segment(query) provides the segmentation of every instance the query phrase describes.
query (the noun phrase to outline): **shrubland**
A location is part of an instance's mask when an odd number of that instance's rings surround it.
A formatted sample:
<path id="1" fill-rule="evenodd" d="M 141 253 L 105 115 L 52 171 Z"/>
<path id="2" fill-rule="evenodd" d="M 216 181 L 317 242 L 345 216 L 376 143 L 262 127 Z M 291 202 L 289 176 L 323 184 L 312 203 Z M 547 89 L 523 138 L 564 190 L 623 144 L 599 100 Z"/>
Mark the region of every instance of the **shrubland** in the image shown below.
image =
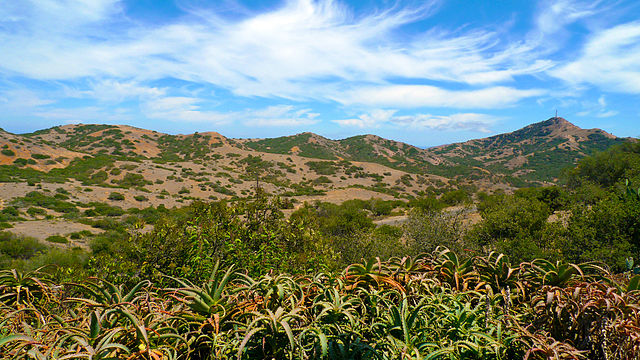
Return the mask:
<path id="1" fill-rule="evenodd" d="M 352 200 L 338 205 L 320 202 L 306 203 L 286 217 L 282 210 L 292 206 L 285 199 L 268 195 L 258 188 L 249 198 L 232 201 L 196 202 L 182 208 L 120 209 L 91 203 L 91 217 L 80 220 L 106 232 L 89 236 L 89 249 L 49 245 L 0 232 L 0 265 L 6 269 L 0 276 L 0 351 L 14 358 L 293 359 L 633 359 L 640 355 L 640 269 L 633 260 L 640 258 L 640 182 L 640 145 L 625 144 L 581 161 L 576 168 L 566 172 L 565 185 L 522 189 L 512 193 L 475 193 L 455 188 L 438 196 L 429 193 L 410 201 Z M 33 193 L 18 200 L 26 206 L 65 207 L 66 199 Z M 395 213 L 408 214 L 401 225 L 376 225 L 373 220 Z M 21 216 L 19 209 L 2 211 L 7 221 Z M 480 218 L 472 222 L 468 214 L 476 212 Z M 141 231 L 146 223 L 154 226 L 151 231 Z M 262 165 L 248 158 L 247 166 Z"/>

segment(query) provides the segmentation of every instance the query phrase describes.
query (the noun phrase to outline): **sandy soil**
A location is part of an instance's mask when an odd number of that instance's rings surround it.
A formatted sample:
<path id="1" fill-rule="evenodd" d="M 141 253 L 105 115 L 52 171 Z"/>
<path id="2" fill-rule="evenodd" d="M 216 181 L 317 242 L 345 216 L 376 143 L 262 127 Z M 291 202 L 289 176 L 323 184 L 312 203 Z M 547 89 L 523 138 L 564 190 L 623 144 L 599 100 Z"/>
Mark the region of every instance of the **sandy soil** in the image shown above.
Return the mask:
<path id="1" fill-rule="evenodd" d="M 375 225 L 385 225 L 398 226 L 406 222 L 409 218 L 407 215 L 400 215 L 398 216 L 393 216 L 373 221 Z"/>
<path id="2" fill-rule="evenodd" d="M 94 228 L 87 225 L 64 220 L 36 220 L 11 223 L 14 227 L 6 230 L 16 234 L 35 238 L 47 244 L 64 247 L 72 247 L 77 246 L 87 248 L 88 246 L 86 239 L 78 239 L 80 240 L 69 239 L 69 244 L 61 244 L 49 243 L 44 240 L 49 236 L 54 235 L 60 235 L 67 236 L 71 233 L 86 230 L 96 234 L 103 232 L 103 230 Z"/>

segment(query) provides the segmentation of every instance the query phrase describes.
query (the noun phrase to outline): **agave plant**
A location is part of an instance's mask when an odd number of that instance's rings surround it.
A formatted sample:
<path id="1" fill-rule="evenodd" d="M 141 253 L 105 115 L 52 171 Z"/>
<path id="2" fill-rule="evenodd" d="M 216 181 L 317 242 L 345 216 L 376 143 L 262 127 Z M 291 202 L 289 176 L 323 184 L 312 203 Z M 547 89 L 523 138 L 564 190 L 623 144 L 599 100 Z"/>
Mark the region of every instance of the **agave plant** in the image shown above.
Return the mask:
<path id="1" fill-rule="evenodd" d="M 50 285 L 46 280 L 42 280 L 41 268 L 36 270 L 28 272 L 24 272 L 14 269 L 0 271 L 0 302 L 8 305 L 15 306 L 20 305 L 25 306 L 43 298 L 47 298 L 50 294 L 51 290 Z"/>
<path id="2" fill-rule="evenodd" d="M 249 302 L 254 310 L 260 308 L 267 308 L 273 310 L 282 307 L 290 309 L 294 308 L 305 301 L 305 293 L 300 283 L 293 277 L 284 274 L 280 274 L 275 276 L 265 275 L 256 280 L 246 275 L 242 275 L 241 282 L 244 286 L 239 289 L 245 296 L 245 303 Z"/>
<path id="3" fill-rule="evenodd" d="M 435 268 L 440 279 L 448 284 L 453 288 L 459 291 L 464 291 L 469 289 L 476 285 L 478 281 L 478 277 L 473 266 L 473 259 L 468 259 L 464 261 L 460 260 L 456 254 L 448 249 L 441 249 L 439 248 L 435 250 L 437 254 L 435 260 L 436 264 Z"/>
<path id="4" fill-rule="evenodd" d="M 408 298 L 404 294 L 399 304 L 390 306 L 389 311 L 389 318 L 388 331 L 394 342 L 401 344 L 401 349 L 402 357 L 415 355 L 417 359 L 421 358 L 419 349 L 423 344 L 425 338 L 423 334 L 425 324 L 421 316 L 421 313 L 424 307 L 423 302 L 426 298 L 423 299 L 413 306 L 411 306 Z"/>
<path id="5" fill-rule="evenodd" d="M 252 319 L 246 328 L 246 333 L 238 349 L 237 358 L 241 359 L 245 353 L 245 349 L 252 339 L 259 335 L 261 340 L 257 341 L 247 352 L 249 358 L 259 357 L 264 358 L 287 358 L 294 359 L 294 354 L 299 351 L 292 326 L 292 323 L 302 320 L 301 312 L 302 308 L 296 308 L 287 312 L 285 308 L 280 307 L 273 311 L 264 308 L 264 312 L 253 312 L 247 315 Z"/>
<path id="6" fill-rule="evenodd" d="M 317 310 L 316 321 L 326 324 L 347 323 L 352 327 L 356 325 L 357 309 L 361 304 L 360 299 L 350 294 L 340 294 L 336 288 L 326 289 L 326 290 L 314 299 L 313 308 Z"/>
<path id="7" fill-rule="evenodd" d="M 404 292 L 404 289 L 401 284 L 392 277 L 388 268 L 382 262 L 379 257 L 375 259 L 365 260 L 362 263 L 352 264 L 347 267 L 344 272 L 344 276 L 347 281 L 351 283 L 351 289 L 360 286 L 386 287 L 390 287 L 398 290 Z"/>
<path id="8" fill-rule="evenodd" d="M 65 331 L 77 346 L 78 354 L 83 354 L 89 359 L 96 360 L 113 358 L 119 355 L 128 355 L 132 352 L 127 346 L 114 340 L 116 337 L 127 330 L 126 328 L 119 326 L 107 329 L 100 325 L 105 314 L 97 310 L 91 313 L 88 328 L 67 328 Z"/>
<path id="9" fill-rule="evenodd" d="M 84 283 L 75 283 L 71 284 L 87 294 L 91 298 L 79 297 L 71 297 L 67 300 L 81 302 L 93 307 L 112 308 L 127 304 L 134 302 L 139 295 L 139 291 L 143 288 L 151 285 L 150 281 L 146 280 L 141 281 L 127 291 L 124 284 L 116 285 L 104 280 L 93 278 Z"/>
<path id="10" fill-rule="evenodd" d="M 536 317 L 533 322 L 536 328 L 545 330 L 556 340 L 572 344 L 576 348 L 589 354 L 591 358 L 611 352 L 610 346 L 617 347 L 624 345 L 636 348 L 640 345 L 638 341 L 628 343 L 629 338 L 618 332 L 624 328 L 621 324 L 629 325 L 633 323 L 638 324 L 638 315 L 640 315 L 640 306 L 637 298 L 617 293 L 617 289 L 602 283 L 580 283 L 570 287 L 564 288 L 545 286 L 540 293 L 532 298 L 532 306 L 536 313 Z M 611 343 L 605 347 L 605 343 L 610 339 L 622 339 L 621 343 Z"/>
<path id="11" fill-rule="evenodd" d="M 564 263 L 560 261 L 552 262 L 545 259 L 536 259 L 528 263 L 524 263 L 520 266 L 523 273 L 523 278 L 530 283 L 530 286 L 539 287 L 544 285 L 557 286 L 562 287 L 578 276 L 583 277 L 584 273 L 583 268 L 579 265 L 568 263 Z"/>
<path id="12" fill-rule="evenodd" d="M 169 289 L 169 293 L 181 302 L 185 304 L 194 312 L 199 315 L 198 319 L 202 320 L 215 316 L 222 317 L 226 316 L 229 310 L 229 297 L 225 294 L 228 284 L 234 278 L 233 266 L 229 267 L 225 273 L 219 271 L 219 261 L 215 266 L 208 280 L 201 286 L 197 286 L 189 281 L 171 277 L 169 277 L 178 283 L 183 287 L 177 288 Z"/>
<path id="13" fill-rule="evenodd" d="M 411 280 L 411 278 L 417 275 L 434 270 L 433 266 L 427 261 L 427 254 L 421 254 L 415 257 L 407 256 L 400 258 L 392 258 L 388 260 L 389 266 L 389 270 L 392 271 L 392 276 L 399 282 L 405 284 Z"/>

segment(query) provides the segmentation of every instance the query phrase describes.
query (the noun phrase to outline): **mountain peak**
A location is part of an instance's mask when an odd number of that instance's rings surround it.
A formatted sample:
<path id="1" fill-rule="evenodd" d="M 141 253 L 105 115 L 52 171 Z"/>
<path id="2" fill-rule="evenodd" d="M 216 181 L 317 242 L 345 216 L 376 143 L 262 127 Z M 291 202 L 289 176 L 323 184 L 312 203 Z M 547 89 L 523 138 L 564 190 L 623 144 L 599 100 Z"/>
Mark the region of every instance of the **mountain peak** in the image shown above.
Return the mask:
<path id="1" fill-rule="evenodd" d="M 564 118 L 560 117 L 552 117 L 545 121 L 538 123 L 539 125 L 548 126 L 552 126 L 557 127 L 563 129 L 580 129 L 579 127 L 570 122 Z M 537 124 L 532 124 L 535 125 Z"/>

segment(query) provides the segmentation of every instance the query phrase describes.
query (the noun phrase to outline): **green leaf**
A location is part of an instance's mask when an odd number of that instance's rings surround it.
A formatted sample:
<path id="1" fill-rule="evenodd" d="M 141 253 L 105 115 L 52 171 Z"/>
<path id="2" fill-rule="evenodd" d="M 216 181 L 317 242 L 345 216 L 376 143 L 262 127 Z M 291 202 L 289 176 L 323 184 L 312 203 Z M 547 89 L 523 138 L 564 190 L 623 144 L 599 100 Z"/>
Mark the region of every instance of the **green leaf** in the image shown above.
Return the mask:
<path id="1" fill-rule="evenodd" d="M 627 291 L 633 291 L 640 290 L 640 275 L 634 275 L 630 280 L 627 289 Z"/>

